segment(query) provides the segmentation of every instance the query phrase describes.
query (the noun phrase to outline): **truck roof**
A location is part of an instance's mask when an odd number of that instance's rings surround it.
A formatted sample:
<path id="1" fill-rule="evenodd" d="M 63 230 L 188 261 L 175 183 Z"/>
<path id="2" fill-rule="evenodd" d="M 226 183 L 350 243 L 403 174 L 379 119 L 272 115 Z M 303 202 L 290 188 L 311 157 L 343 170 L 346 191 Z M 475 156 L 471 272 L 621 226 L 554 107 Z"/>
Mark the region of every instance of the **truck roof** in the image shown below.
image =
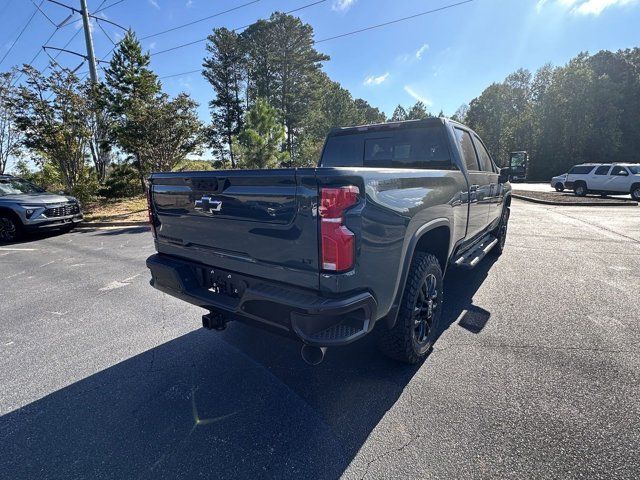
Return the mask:
<path id="1" fill-rule="evenodd" d="M 447 119 L 439 117 L 417 120 L 411 120 L 373 124 L 367 125 L 334 128 L 329 132 L 328 136 L 335 136 L 372 131 L 381 131 L 408 128 L 413 128 L 421 126 L 434 126 L 444 124 Z"/>

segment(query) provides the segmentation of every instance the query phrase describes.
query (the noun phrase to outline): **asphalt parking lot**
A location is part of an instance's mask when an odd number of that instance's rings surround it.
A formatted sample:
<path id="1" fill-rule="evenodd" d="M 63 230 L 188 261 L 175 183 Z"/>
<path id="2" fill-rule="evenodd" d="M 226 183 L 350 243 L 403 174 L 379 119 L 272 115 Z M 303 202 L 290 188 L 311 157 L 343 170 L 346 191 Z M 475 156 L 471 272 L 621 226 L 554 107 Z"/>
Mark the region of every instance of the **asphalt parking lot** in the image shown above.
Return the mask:
<path id="1" fill-rule="evenodd" d="M 235 323 L 221 334 L 200 329 L 202 311 L 150 288 L 144 261 L 154 248 L 147 228 L 83 231 L 37 238 L 18 244 L 0 247 L 0 477 L 9 479 L 62 478 L 467 478 L 638 478 L 640 474 L 640 321 L 640 207 L 549 207 L 514 200 L 506 251 L 499 260 L 483 261 L 473 272 L 450 270 L 445 283 L 446 307 L 442 334 L 424 365 L 404 367 L 382 358 L 369 338 L 347 348 L 330 350 L 324 363 L 314 368 L 302 363 L 297 344 Z"/>

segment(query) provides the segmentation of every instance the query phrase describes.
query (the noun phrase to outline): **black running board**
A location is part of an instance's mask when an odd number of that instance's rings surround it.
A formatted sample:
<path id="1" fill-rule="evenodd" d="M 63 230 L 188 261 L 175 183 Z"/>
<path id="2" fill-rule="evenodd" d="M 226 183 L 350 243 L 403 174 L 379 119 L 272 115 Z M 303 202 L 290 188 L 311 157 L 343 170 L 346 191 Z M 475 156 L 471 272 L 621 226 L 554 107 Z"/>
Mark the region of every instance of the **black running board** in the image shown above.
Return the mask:
<path id="1" fill-rule="evenodd" d="M 455 266 L 472 269 L 498 244 L 498 239 L 492 234 L 487 234 L 482 240 L 469 250 L 457 258 L 453 263 Z"/>

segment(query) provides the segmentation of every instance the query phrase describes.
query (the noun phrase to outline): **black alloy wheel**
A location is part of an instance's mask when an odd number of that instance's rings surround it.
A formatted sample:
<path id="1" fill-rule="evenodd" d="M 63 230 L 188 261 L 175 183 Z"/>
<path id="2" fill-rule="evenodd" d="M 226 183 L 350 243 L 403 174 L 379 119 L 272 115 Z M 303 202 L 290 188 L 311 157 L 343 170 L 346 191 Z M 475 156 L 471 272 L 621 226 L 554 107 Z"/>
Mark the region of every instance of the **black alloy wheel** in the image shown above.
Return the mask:
<path id="1" fill-rule="evenodd" d="M 20 229 L 15 220 L 9 216 L 3 215 L 0 218 L 0 242 L 12 242 L 18 240 L 20 233 Z"/>

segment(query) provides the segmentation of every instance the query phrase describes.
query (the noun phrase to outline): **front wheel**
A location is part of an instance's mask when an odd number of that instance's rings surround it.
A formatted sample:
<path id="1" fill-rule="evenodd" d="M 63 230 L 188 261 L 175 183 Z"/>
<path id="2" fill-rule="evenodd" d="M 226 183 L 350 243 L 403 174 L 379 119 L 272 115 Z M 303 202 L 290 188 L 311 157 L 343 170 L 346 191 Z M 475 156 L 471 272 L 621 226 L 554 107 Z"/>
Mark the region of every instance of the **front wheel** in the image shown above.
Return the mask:
<path id="1" fill-rule="evenodd" d="M 0 213 L 0 242 L 14 242 L 20 239 L 22 234 L 22 226 L 19 221 L 12 216 L 7 214 Z"/>
<path id="2" fill-rule="evenodd" d="M 564 189 L 564 185 L 560 183 L 557 183 L 555 186 L 555 190 L 558 192 L 562 192 Z"/>
<path id="3" fill-rule="evenodd" d="M 383 331 L 380 337 L 379 346 L 383 353 L 391 358 L 405 363 L 416 364 L 425 359 L 429 352 L 435 340 L 437 326 L 441 315 L 443 296 L 443 276 L 441 267 L 437 259 L 434 255 L 426 253 L 417 253 L 412 261 L 396 323 L 392 329 Z"/>
<path id="4" fill-rule="evenodd" d="M 634 186 L 631 191 L 631 197 L 633 200 L 640 201 L 640 185 L 634 185 Z"/>

